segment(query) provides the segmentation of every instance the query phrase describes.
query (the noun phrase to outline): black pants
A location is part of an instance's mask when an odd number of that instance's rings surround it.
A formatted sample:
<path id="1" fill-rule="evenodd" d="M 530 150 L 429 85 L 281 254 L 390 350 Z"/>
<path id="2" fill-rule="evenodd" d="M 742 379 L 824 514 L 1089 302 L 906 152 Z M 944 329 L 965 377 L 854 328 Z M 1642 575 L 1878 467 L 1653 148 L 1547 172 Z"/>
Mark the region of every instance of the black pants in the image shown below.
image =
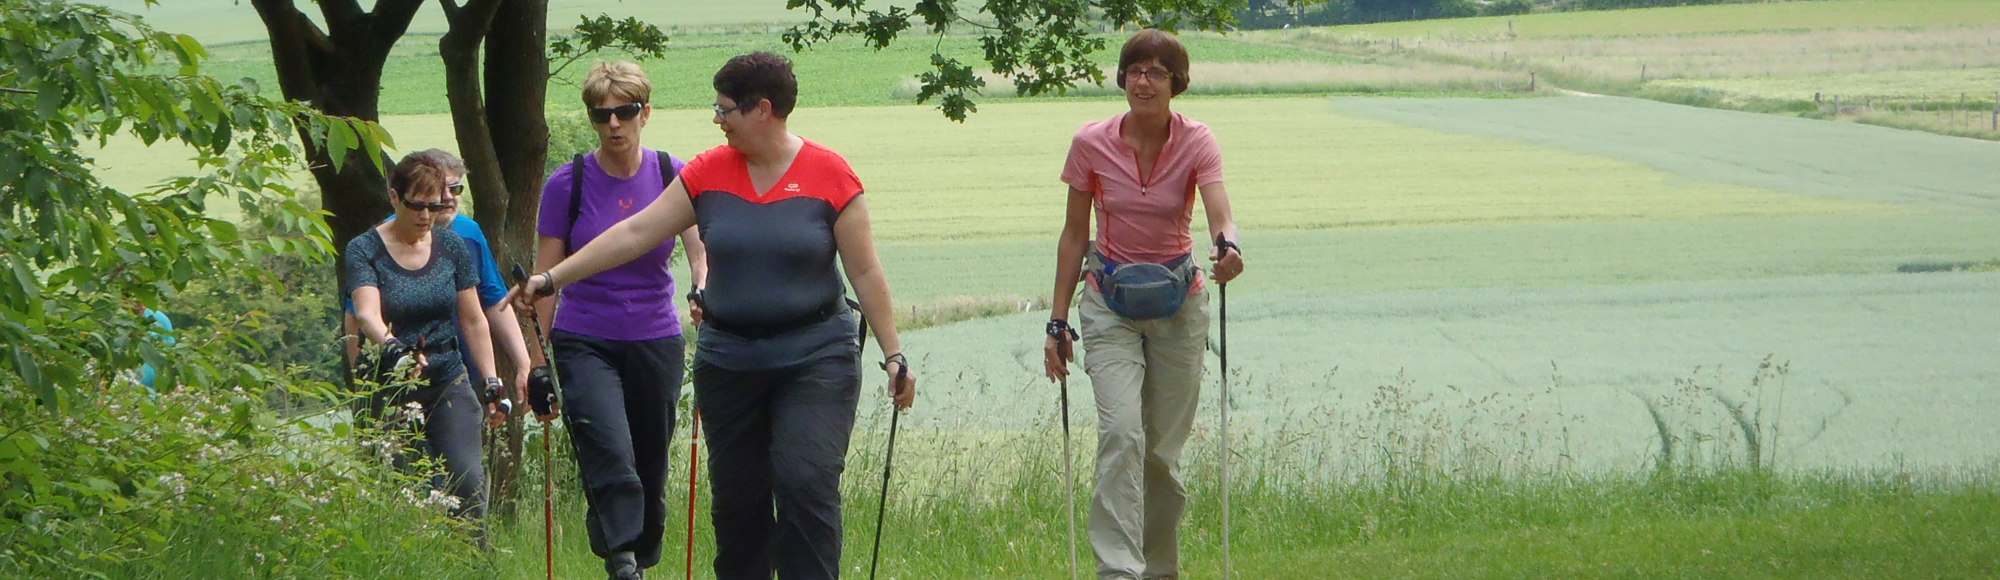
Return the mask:
<path id="1" fill-rule="evenodd" d="M 443 480 L 433 480 L 433 484 L 459 500 L 459 506 L 451 511 L 454 516 L 480 521 L 479 533 L 482 543 L 486 505 L 481 434 L 485 413 L 464 372 L 456 372 L 448 379 L 432 379 L 416 389 L 382 389 L 371 398 L 373 417 L 387 427 L 400 426 L 399 415 L 404 405 L 414 402 L 422 406 L 421 441 L 414 447 L 424 455 L 443 460 L 446 472 Z M 398 456 L 397 466 L 407 468 L 410 463 L 407 457 Z"/>
<path id="2" fill-rule="evenodd" d="M 795 367 L 760 371 L 732 371 L 696 360 L 693 366 L 694 383 L 708 445 L 713 499 L 712 518 L 718 547 L 713 569 L 720 580 L 770 579 L 773 571 L 786 580 L 838 578 L 842 538 L 840 479 L 855 418 L 860 382 L 858 357 L 824 357 Z"/>
<path id="3" fill-rule="evenodd" d="M 632 552 L 641 568 L 651 568 L 660 562 L 666 512 L 664 496 L 668 473 L 668 448 L 674 428 L 674 403 L 679 397 L 684 369 L 683 339 L 678 336 L 646 341 L 614 341 L 557 330 L 552 337 L 563 397 L 564 413 L 587 499 L 586 527 L 593 552 L 603 558 L 619 552 Z"/>

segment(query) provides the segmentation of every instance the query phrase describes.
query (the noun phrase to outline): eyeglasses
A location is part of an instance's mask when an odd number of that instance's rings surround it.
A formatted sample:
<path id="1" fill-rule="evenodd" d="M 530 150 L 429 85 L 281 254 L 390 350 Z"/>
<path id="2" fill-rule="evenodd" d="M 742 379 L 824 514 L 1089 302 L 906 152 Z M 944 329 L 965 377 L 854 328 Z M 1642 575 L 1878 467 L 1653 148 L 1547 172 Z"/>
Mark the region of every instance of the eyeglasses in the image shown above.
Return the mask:
<path id="1" fill-rule="evenodd" d="M 465 185 L 462 181 L 446 184 L 445 189 L 448 194 L 455 197 L 462 195 L 465 189 Z"/>
<path id="2" fill-rule="evenodd" d="M 621 106 L 608 108 L 592 107 L 588 109 L 589 117 L 593 123 L 601 124 L 608 123 L 614 114 L 620 121 L 628 121 L 634 118 L 643 110 L 645 103 L 641 102 L 633 102 Z"/>
<path id="3" fill-rule="evenodd" d="M 1136 68 L 1124 71 L 1123 75 L 1127 82 L 1135 81 L 1142 77 L 1156 84 L 1165 82 L 1172 78 L 1175 74 L 1170 71 L 1162 68 L 1146 68 L 1142 69 Z"/>
<path id="4" fill-rule="evenodd" d="M 727 107 L 717 104 L 710 106 L 716 117 L 724 116 L 733 111 L 747 111 L 755 108 L 759 101 L 757 100 L 752 100 L 747 103 L 739 102 L 735 107 Z"/>
<path id="5" fill-rule="evenodd" d="M 426 212 L 439 213 L 450 210 L 455 208 L 457 204 L 453 201 L 443 201 L 435 203 L 428 203 L 411 200 L 403 197 L 402 202 L 406 207 L 415 212 Z"/>

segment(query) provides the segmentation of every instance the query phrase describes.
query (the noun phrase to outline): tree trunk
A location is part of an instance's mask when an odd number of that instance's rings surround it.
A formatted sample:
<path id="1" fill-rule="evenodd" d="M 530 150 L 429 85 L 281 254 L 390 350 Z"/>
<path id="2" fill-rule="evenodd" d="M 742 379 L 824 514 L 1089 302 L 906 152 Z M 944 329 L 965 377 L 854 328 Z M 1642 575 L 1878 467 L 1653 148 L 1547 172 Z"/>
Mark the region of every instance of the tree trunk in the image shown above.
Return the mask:
<path id="1" fill-rule="evenodd" d="M 496 227 L 496 256 L 504 264 L 521 264 L 524 268 L 533 267 L 535 228 L 547 157 L 548 131 L 545 114 L 549 68 L 547 53 L 547 0 L 507 0 L 495 16 L 486 49 L 487 122 L 493 133 L 493 147 L 505 185 L 505 199 L 486 212 Z"/>
<path id="2" fill-rule="evenodd" d="M 317 0 L 331 35 L 323 31 L 295 6 L 292 0 L 252 0 L 267 30 L 284 99 L 307 102 L 324 113 L 379 122 L 379 96 L 383 69 L 389 50 L 405 31 L 421 0 L 379 0 L 373 13 L 362 12 L 355 0 Z M 393 210 L 386 197 L 387 179 L 366 157 L 372 152 L 352 151 L 343 161 L 341 171 L 334 171 L 331 158 L 313 142 L 307 126 L 298 125 L 300 138 L 311 164 L 311 171 L 321 191 L 321 206 L 326 212 L 336 256 L 337 287 L 333 299 L 339 302 L 347 283 L 343 262 L 346 243 L 391 214 Z"/>

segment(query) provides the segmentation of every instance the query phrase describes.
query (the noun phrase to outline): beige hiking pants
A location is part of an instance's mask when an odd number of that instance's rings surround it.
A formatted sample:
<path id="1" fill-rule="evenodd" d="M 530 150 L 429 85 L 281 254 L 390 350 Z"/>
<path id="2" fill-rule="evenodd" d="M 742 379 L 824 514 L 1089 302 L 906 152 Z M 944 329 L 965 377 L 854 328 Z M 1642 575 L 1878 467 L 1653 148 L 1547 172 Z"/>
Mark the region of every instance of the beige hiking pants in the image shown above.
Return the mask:
<path id="1" fill-rule="evenodd" d="M 1129 320 L 1110 311 L 1099 292 L 1085 285 L 1079 301 L 1079 328 L 1086 371 L 1093 383 L 1099 420 L 1097 479 L 1087 534 L 1097 556 L 1100 579 L 1176 578 L 1179 574 L 1178 527 L 1188 499 L 1179 460 L 1196 416 L 1209 323 L 1207 290 L 1189 296 L 1178 314 L 1153 320 Z"/>

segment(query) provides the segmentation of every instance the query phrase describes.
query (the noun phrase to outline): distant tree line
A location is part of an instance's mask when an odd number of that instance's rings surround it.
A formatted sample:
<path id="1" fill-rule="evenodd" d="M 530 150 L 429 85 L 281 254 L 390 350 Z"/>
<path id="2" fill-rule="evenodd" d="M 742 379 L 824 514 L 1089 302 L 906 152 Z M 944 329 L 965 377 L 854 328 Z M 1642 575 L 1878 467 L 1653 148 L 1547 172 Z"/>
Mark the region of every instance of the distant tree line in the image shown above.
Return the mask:
<path id="1" fill-rule="evenodd" d="M 1484 16 L 1502 16 L 1543 12 L 1583 11 L 1752 2 L 1769 0 L 1251 0 L 1235 12 L 1241 29 L 1266 29 L 1290 26 L 1316 26 Z"/>

